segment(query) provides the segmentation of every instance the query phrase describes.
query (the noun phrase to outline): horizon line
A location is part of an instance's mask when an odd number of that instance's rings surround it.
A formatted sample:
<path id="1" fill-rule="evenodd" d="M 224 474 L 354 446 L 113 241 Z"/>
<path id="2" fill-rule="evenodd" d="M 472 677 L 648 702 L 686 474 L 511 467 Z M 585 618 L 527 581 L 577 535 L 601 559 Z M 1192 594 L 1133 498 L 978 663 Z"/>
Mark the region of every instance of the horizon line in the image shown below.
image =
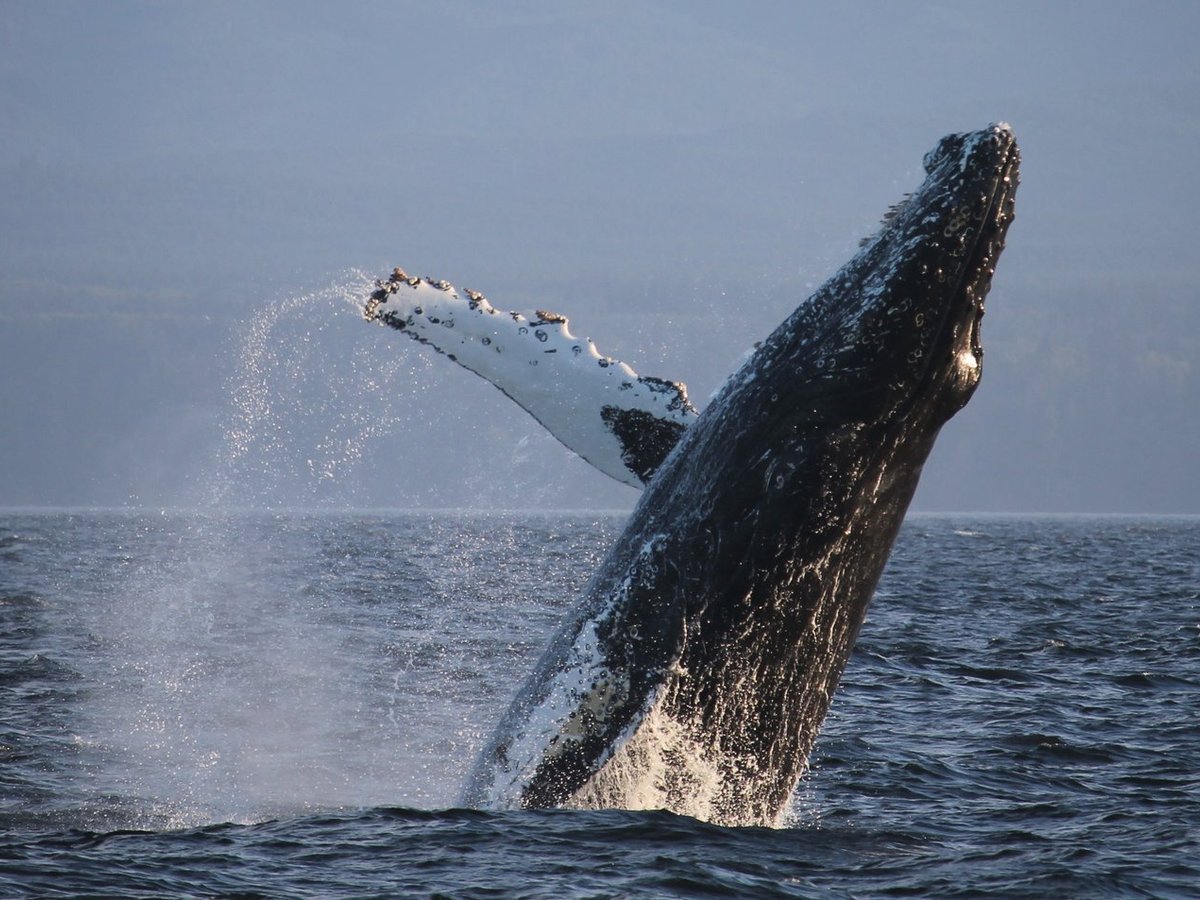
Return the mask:
<path id="1" fill-rule="evenodd" d="M 68 505 L 0 504 L 0 515 L 110 514 L 189 515 L 219 516 L 224 515 L 587 515 L 618 516 L 631 514 L 635 507 L 522 507 L 388 506 L 227 506 L 223 507 L 160 505 Z M 939 517 L 1016 518 L 1200 518 L 1200 512 L 1125 511 L 1006 511 L 910 509 L 904 518 Z"/>

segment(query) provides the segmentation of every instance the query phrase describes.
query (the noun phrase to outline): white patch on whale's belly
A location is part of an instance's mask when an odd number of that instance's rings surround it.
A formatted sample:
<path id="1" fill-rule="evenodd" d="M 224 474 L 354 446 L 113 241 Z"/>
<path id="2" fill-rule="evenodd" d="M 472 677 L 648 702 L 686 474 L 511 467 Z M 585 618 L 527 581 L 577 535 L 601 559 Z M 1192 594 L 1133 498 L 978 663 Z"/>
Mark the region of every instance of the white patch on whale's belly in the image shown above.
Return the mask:
<path id="1" fill-rule="evenodd" d="M 695 736 L 704 732 L 676 719 L 664 710 L 660 699 L 619 743 L 608 761 L 563 805 L 568 808 L 591 809 L 665 810 L 720 825 L 779 827 L 787 810 L 764 811 L 758 804 L 746 804 L 747 790 L 761 769 L 756 758 L 721 751 Z"/>

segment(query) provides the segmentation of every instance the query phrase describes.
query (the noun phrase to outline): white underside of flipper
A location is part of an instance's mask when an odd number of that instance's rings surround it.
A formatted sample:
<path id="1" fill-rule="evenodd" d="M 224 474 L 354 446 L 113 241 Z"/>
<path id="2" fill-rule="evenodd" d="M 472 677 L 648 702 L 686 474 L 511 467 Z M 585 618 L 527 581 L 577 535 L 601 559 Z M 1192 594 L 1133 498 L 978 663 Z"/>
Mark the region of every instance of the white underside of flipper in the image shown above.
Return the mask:
<path id="1" fill-rule="evenodd" d="M 409 276 L 398 268 L 387 281 L 380 281 L 364 308 L 364 316 L 401 331 L 426 344 L 495 385 L 548 429 L 560 442 L 607 475 L 632 486 L 642 487 L 680 435 L 698 416 L 682 384 L 636 374 L 627 364 L 601 355 L 591 340 L 571 335 L 566 317 L 540 311 L 531 319 L 519 313 L 498 311 L 477 291 L 460 292 L 448 282 Z"/>

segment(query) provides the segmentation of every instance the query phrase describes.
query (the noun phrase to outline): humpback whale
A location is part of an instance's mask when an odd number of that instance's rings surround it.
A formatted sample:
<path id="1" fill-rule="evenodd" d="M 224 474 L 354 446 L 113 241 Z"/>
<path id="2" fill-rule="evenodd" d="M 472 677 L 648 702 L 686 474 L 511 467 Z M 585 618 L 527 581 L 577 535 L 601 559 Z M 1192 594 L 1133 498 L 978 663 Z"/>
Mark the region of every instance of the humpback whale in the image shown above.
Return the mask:
<path id="1" fill-rule="evenodd" d="M 367 301 L 367 316 L 431 342 L 498 384 L 576 450 L 580 445 L 622 480 L 646 483 L 629 521 L 479 755 L 462 794 L 466 806 L 663 808 L 728 825 L 774 825 L 784 817 L 939 429 L 970 399 L 981 377 L 983 304 L 1013 215 L 1020 156 L 1011 128 L 1000 123 L 976 132 L 947 135 L 924 157 L 925 181 L 887 214 L 879 232 L 762 343 L 698 416 L 674 383 L 655 380 L 625 406 L 638 382 L 630 369 L 608 382 L 596 376 L 613 368 L 580 347 L 581 368 L 560 367 L 577 421 L 563 423 L 562 404 L 517 387 L 521 375 L 479 363 L 509 354 L 534 369 L 520 329 L 561 325 L 528 349 L 575 346 L 560 316 L 497 327 L 504 315 L 466 307 L 479 324 L 472 337 L 436 321 L 447 313 L 423 298 L 457 299 L 451 286 L 395 274 Z M 640 452 L 625 452 L 639 422 L 658 435 Z M 497 355 L 483 337 L 505 345 Z"/>

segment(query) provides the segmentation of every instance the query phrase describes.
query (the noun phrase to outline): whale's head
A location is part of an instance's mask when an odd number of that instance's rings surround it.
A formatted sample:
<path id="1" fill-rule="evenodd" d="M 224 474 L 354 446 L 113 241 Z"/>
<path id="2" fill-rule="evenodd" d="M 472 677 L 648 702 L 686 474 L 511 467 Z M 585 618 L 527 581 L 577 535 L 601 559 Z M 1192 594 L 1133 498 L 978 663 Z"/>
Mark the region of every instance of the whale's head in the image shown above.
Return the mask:
<path id="1" fill-rule="evenodd" d="M 1020 154 L 1009 126 L 993 125 L 978 131 L 946 136 L 924 157 L 925 177 L 920 186 L 888 212 L 878 232 L 863 243 L 858 253 L 783 322 L 728 382 L 673 454 L 680 463 L 664 482 L 687 476 L 691 459 L 723 460 L 720 481 L 708 490 L 735 493 L 748 512 L 779 502 L 810 535 L 819 520 L 834 534 L 857 528 L 853 521 L 866 518 L 884 531 L 898 526 L 940 427 L 969 401 L 980 380 L 983 358 L 981 327 L 985 300 L 1013 213 Z M 880 505 L 891 507 L 895 515 L 879 515 Z M 698 454 L 693 445 L 710 445 Z"/>
<path id="2" fill-rule="evenodd" d="M 980 328 L 985 299 L 1013 215 L 1020 156 L 1011 128 L 998 123 L 980 131 L 947 135 L 924 157 L 925 179 L 918 189 L 889 211 L 878 233 L 864 242 L 859 254 L 831 279 L 775 336 L 799 353 L 791 358 L 800 380 L 827 387 L 843 413 L 885 423 L 901 416 L 916 416 L 924 427 L 936 428 L 966 404 L 980 381 L 983 356 Z"/>

